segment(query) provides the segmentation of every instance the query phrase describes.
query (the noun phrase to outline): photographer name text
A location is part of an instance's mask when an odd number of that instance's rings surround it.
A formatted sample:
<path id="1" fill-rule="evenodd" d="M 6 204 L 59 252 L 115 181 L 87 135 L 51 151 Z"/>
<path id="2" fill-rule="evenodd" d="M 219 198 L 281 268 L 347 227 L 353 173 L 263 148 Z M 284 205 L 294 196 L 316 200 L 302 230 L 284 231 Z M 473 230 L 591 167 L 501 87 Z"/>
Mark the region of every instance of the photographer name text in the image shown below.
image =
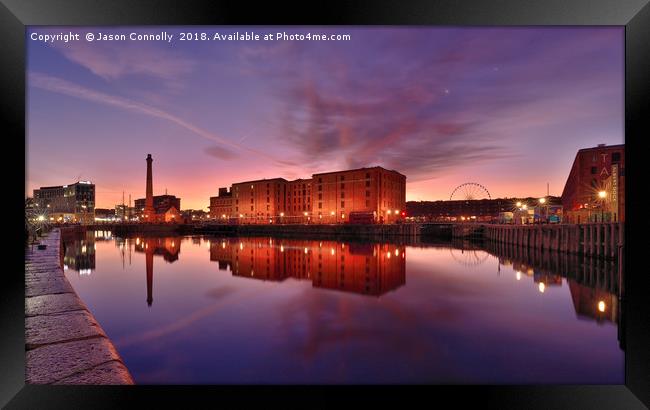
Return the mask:
<path id="1" fill-rule="evenodd" d="M 48 43 L 64 42 L 64 43 L 81 41 L 92 42 L 116 42 L 139 41 L 150 41 L 171 43 L 175 41 L 211 41 L 234 42 L 257 41 L 351 41 L 351 34 L 301 33 L 280 32 L 272 33 L 240 32 L 186 32 L 172 33 L 165 31 L 146 33 L 107 33 L 98 31 L 82 33 L 64 32 L 54 34 L 34 32 L 30 34 L 30 40 Z"/>

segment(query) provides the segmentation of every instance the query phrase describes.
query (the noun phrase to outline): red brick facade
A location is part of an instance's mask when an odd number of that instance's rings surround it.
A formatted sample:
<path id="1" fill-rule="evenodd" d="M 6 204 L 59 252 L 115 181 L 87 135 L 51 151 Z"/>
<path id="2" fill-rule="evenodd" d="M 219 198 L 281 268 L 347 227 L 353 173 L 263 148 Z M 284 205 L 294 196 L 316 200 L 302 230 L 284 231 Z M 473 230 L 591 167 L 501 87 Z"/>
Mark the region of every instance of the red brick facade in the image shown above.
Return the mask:
<path id="1" fill-rule="evenodd" d="M 562 202 L 564 210 L 564 221 L 571 223 L 580 223 L 604 219 L 606 221 L 625 221 L 625 144 L 609 146 L 602 145 L 592 148 L 582 149 L 578 151 L 562 194 Z M 605 198 L 599 197 L 599 192 L 605 192 Z"/>
<path id="2" fill-rule="evenodd" d="M 233 184 L 229 194 L 225 188 L 221 188 L 219 196 L 210 198 L 211 218 L 216 219 L 224 219 L 237 218 L 240 223 L 344 223 L 349 221 L 351 212 L 359 212 L 372 213 L 377 223 L 392 223 L 403 220 L 406 206 L 405 195 L 406 177 L 398 172 L 378 167 L 315 174 L 309 179 L 299 179 L 290 181 L 280 178 L 242 182 Z"/>

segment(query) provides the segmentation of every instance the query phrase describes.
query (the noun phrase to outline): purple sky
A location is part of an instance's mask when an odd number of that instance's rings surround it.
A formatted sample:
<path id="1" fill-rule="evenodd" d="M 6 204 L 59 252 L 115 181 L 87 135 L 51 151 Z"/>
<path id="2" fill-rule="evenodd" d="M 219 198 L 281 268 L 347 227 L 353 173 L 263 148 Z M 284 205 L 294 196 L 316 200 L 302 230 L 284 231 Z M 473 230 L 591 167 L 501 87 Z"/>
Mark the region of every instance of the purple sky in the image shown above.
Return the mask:
<path id="1" fill-rule="evenodd" d="M 577 149 L 603 144 L 618 144 L 624 141 L 624 32 L 622 27 L 572 28 L 232 28 L 189 27 L 179 28 L 49 28 L 30 28 L 27 32 L 27 195 L 40 186 L 68 184 L 79 179 L 91 180 L 97 185 L 97 207 L 112 207 L 121 201 L 123 190 L 134 199 L 145 196 L 146 153 L 154 157 L 154 195 L 167 191 L 182 198 L 182 208 L 206 208 L 218 188 L 235 182 L 267 177 L 304 178 L 316 172 L 380 165 L 407 175 L 407 200 L 448 199 L 454 187 L 465 182 L 479 182 L 490 190 L 492 197 L 544 195 L 548 181 L 551 195 L 560 195 Z M 236 31 L 351 34 L 351 41 L 178 41 L 180 31 L 230 34 Z M 173 42 L 84 41 L 85 33 L 159 33 L 164 31 L 174 35 Z M 70 31 L 81 34 L 81 41 L 46 43 L 31 40 L 30 33 L 51 34 Z"/>

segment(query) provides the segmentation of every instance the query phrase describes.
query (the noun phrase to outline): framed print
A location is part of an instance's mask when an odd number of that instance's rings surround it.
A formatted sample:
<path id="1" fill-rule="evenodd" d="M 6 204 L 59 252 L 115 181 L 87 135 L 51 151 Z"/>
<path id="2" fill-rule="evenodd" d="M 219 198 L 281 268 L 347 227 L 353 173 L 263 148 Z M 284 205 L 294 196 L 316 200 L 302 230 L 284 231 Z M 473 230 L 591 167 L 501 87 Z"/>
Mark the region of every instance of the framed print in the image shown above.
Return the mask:
<path id="1" fill-rule="evenodd" d="M 504 2 L 350 3 L 290 7 L 277 5 L 255 7 L 227 2 L 22 2 L 2 0 L 3 85 L 6 141 L 24 141 L 24 220 L 23 260 L 8 251 L 8 259 L 22 265 L 26 275 L 11 274 L 3 291 L 3 404 L 9 408 L 118 407 L 128 402 L 180 404 L 219 400 L 248 403 L 350 399 L 402 403 L 436 395 L 465 406 L 474 400 L 491 408 L 643 408 L 648 405 L 648 314 L 643 299 L 648 287 L 640 251 L 648 223 L 642 212 L 643 144 L 647 128 L 649 7 L 645 1 Z"/>

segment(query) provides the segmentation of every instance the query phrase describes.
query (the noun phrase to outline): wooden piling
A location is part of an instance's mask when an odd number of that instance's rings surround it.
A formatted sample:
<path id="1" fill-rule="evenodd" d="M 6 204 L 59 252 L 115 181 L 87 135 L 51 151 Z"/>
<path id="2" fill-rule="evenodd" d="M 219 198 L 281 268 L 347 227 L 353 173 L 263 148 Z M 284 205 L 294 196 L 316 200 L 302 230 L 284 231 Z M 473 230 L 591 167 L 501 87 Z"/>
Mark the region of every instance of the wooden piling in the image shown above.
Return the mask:
<path id="1" fill-rule="evenodd" d="M 594 227 L 596 234 L 594 244 L 594 252 L 595 256 L 600 257 L 601 255 L 600 248 L 601 250 L 601 230 L 602 224 L 595 224 Z"/>
<path id="2" fill-rule="evenodd" d="M 601 237 L 600 250 L 600 254 L 602 258 L 608 258 L 609 256 L 609 245 L 608 224 L 604 223 L 606 224 L 601 224 Z"/>

